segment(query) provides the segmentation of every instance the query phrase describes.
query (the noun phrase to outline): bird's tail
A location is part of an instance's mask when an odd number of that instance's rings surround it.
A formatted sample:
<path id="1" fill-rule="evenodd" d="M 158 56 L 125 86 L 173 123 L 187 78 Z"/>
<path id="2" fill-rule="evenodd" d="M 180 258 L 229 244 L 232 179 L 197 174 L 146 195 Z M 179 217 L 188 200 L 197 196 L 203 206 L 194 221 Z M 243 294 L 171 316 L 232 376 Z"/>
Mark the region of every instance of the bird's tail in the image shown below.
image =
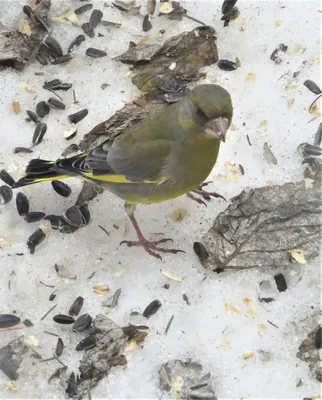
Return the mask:
<path id="1" fill-rule="evenodd" d="M 40 159 L 32 159 L 27 166 L 25 171 L 25 175 L 12 186 L 13 188 L 17 188 L 41 182 L 65 179 L 72 176 L 81 174 L 83 172 L 81 167 L 84 160 L 87 156 L 87 153 L 83 153 L 73 157 L 65 159 L 60 159 L 56 161 L 51 161 Z"/>

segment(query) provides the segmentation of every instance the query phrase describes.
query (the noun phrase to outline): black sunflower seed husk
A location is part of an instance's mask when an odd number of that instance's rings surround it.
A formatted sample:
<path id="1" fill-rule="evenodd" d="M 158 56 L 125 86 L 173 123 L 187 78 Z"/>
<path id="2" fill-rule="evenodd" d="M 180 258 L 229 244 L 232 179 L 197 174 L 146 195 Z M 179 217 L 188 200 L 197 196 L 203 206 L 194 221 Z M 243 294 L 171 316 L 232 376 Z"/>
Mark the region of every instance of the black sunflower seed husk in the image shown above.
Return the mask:
<path id="1" fill-rule="evenodd" d="M 56 58 L 60 57 L 64 54 L 60 45 L 53 37 L 49 36 L 45 39 L 44 43 L 48 50 L 51 55 Z"/>
<path id="2" fill-rule="evenodd" d="M 63 225 L 59 228 L 59 232 L 69 234 L 73 233 L 79 229 L 79 227 L 76 227 L 69 224 L 65 221 L 64 221 Z"/>
<path id="3" fill-rule="evenodd" d="M 305 80 L 303 84 L 307 87 L 307 89 L 311 91 L 313 93 L 317 95 L 321 94 L 322 92 L 320 88 L 314 81 L 310 80 Z"/>
<path id="4" fill-rule="evenodd" d="M 86 4 L 74 10 L 74 13 L 77 15 L 81 15 L 87 12 L 92 9 L 93 5 L 93 4 L 88 3 L 90 4 Z"/>
<path id="5" fill-rule="evenodd" d="M 19 191 L 16 197 L 16 203 L 18 214 L 21 216 L 28 214 L 29 210 L 29 201 L 27 197 L 24 193 L 20 192 Z"/>
<path id="6" fill-rule="evenodd" d="M 221 70 L 230 71 L 236 70 L 238 67 L 237 63 L 232 61 L 226 60 L 219 60 L 217 64 L 218 66 Z"/>
<path id="7" fill-rule="evenodd" d="M 44 86 L 43 84 L 43 89 L 52 90 L 54 90 L 58 88 L 62 83 L 63 82 L 59 79 L 53 79 L 53 80 L 45 82 Z"/>
<path id="8" fill-rule="evenodd" d="M 76 349 L 77 351 L 81 351 L 90 349 L 96 346 L 97 341 L 95 337 L 93 336 L 88 336 L 82 340 L 77 344 Z"/>
<path id="9" fill-rule="evenodd" d="M 142 314 L 144 317 L 148 318 L 153 315 L 158 311 L 162 304 L 161 303 L 159 300 L 154 300 L 146 307 Z"/>
<path id="10" fill-rule="evenodd" d="M 57 323 L 62 324 L 73 324 L 75 321 L 76 320 L 72 317 L 68 315 L 60 314 L 53 316 L 53 320 Z"/>
<path id="11" fill-rule="evenodd" d="M 102 57 L 107 56 L 107 53 L 101 50 L 93 48 L 88 48 L 85 53 L 86 53 L 87 56 L 94 58 L 98 58 Z"/>
<path id="12" fill-rule="evenodd" d="M 82 215 L 83 219 L 83 224 L 86 225 L 90 222 L 90 212 L 87 204 L 82 204 L 79 208 L 80 211 Z"/>
<path id="13" fill-rule="evenodd" d="M 78 207 L 74 205 L 67 209 L 63 215 L 62 216 L 65 221 L 69 224 L 75 227 L 79 227 L 83 225 L 84 223 L 84 221 L 82 213 Z"/>
<path id="14" fill-rule="evenodd" d="M 72 192 L 71 188 L 65 183 L 61 181 L 57 180 L 51 182 L 52 186 L 56 193 L 57 193 L 63 197 L 69 197 Z"/>
<path id="15" fill-rule="evenodd" d="M 23 323 L 26 327 L 30 327 L 34 325 L 29 319 L 25 319 L 23 322 Z"/>
<path id="16" fill-rule="evenodd" d="M 142 30 L 145 32 L 147 32 L 152 29 L 152 23 L 151 23 L 149 14 L 146 14 L 143 20 L 142 25 Z"/>
<path id="17" fill-rule="evenodd" d="M 55 370 L 53 374 L 52 374 L 48 380 L 48 383 L 50 383 L 53 379 L 63 377 L 63 376 L 67 370 L 68 366 L 66 366 L 68 365 L 64 366 Z"/>
<path id="18" fill-rule="evenodd" d="M 58 338 L 55 351 L 55 355 L 58 357 L 60 357 L 62 355 L 64 348 L 64 344 L 61 338 Z"/>
<path id="19" fill-rule="evenodd" d="M 76 332 L 82 332 L 89 328 L 92 322 L 92 317 L 88 314 L 83 314 L 76 320 L 73 326 L 73 331 Z"/>
<path id="20" fill-rule="evenodd" d="M 63 225 L 64 221 L 61 216 L 59 216 L 51 214 L 52 215 L 46 215 L 44 218 L 44 220 L 48 220 L 50 222 L 52 230 L 53 229 L 58 229 Z"/>
<path id="21" fill-rule="evenodd" d="M 316 146 L 320 146 L 322 141 L 322 123 L 320 123 L 317 131 L 314 137 L 314 145 Z"/>
<path id="22" fill-rule="evenodd" d="M 222 3 L 222 8 L 221 10 L 222 14 L 225 14 L 232 10 L 232 9 L 235 5 L 237 2 L 237 0 L 224 0 L 223 5 Z"/>
<path id="23" fill-rule="evenodd" d="M 19 377 L 16 366 L 12 363 L 11 359 L 7 356 L 3 356 L 0 360 L 0 370 L 2 370 L 5 375 L 11 380 L 17 380 Z"/>
<path id="24" fill-rule="evenodd" d="M 82 34 L 79 35 L 73 40 L 68 49 L 68 53 L 72 52 L 76 47 L 79 47 L 82 42 L 85 41 L 85 36 Z"/>
<path id="25" fill-rule="evenodd" d="M 50 109 L 48 105 L 45 101 L 40 101 L 36 106 L 36 112 L 38 115 L 38 116 L 42 118 L 47 115 L 50 111 Z"/>
<path id="26" fill-rule="evenodd" d="M 3 185 L 1 186 L 0 187 L 0 204 L 5 204 L 9 203 L 12 199 L 13 195 L 13 192 L 10 186 Z"/>
<path id="27" fill-rule="evenodd" d="M 84 109 L 68 116 L 68 121 L 71 123 L 76 124 L 86 117 L 88 114 L 88 109 Z"/>
<path id="28" fill-rule="evenodd" d="M 67 392 L 69 398 L 72 398 L 76 396 L 77 394 L 77 383 L 76 378 L 74 372 L 72 372 L 68 380 L 66 391 L 66 394 Z"/>
<path id="29" fill-rule="evenodd" d="M 30 110 L 26 110 L 26 112 L 28 116 L 30 119 L 31 120 L 36 123 L 37 123 L 37 124 L 41 122 L 38 117 L 37 114 Z"/>
<path id="30" fill-rule="evenodd" d="M 47 102 L 49 106 L 50 107 L 54 109 L 65 110 L 66 107 L 65 104 L 55 98 L 51 97 L 50 97 Z"/>
<path id="31" fill-rule="evenodd" d="M 37 145 L 41 143 L 45 134 L 47 130 L 47 126 L 46 123 L 38 123 L 36 127 L 33 136 L 32 143 L 35 145 Z"/>
<path id="32" fill-rule="evenodd" d="M 36 246 L 40 244 L 45 238 L 46 236 L 44 232 L 43 232 L 41 228 L 39 228 L 28 238 L 27 243 L 27 247 L 28 247 L 31 254 L 34 254 Z"/>
<path id="33" fill-rule="evenodd" d="M 38 53 L 36 58 L 41 65 L 49 65 L 47 64 L 51 62 L 52 57 L 49 52 L 47 47 L 42 43 L 39 47 Z"/>
<path id="34" fill-rule="evenodd" d="M 11 314 L 0 314 L 0 327 L 1 329 L 6 328 L 8 328 L 16 325 L 20 323 L 20 318 L 15 315 Z"/>
<path id="35" fill-rule="evenodd" d="M 32 223 L 37 222 L 41 220 L 45 217 L 45 213 L 41 212 L 29 212 L 24 216 L 24 220 L 28 223 Z"/>
<path id="36" fill-rule="evenodd" d="M 24 153 L 31 153 L 33 152 L 31 149 L 24 147 L 17 146 L 19 147 L 15 147 L 13 151 L 15 153 L 13 154 Z"/>
<path id="37" fill-rule="evenodd" d="M 73 56 L 69 53 L 63 55 L 62 56 L 57 58 L 53 61 L 52 62 L 51 64 L 56 65 L 63 64 L 61 63 L 67 62 L 73 59 Z"/>
<path id="38" fill-rule="evenodd" d="M 315 346 L 317 349 L 321 349 L 322 347 L 322 328 L 320 327 L 319 327 L 316 333 L 315 342 Z"/>
<path id="39" fill-rule="evenodd" d="M 274 279 L 278 290 L 280 292 L 282 292 L 287 290 L 287 285 L 286 280 L 283 274 L 281 273 L 274 275 Z"/>
<path id="40" fill-rule="evenodd" d="M 84 298 L 80 296 L 74 301 L 69 310 L 69 314 L 73 316 L 77 316 L 79 313 L 82 307 L 84 302 Z"/>
<path id="41" fill-rule="evenodd" d="M 0 171 L 0 179 L 5 183 L 10 186 L 10 187 L 14 185 L 15 181 L 11 175 L 5 170 L 4 169 Z"/>
<path id="42" fill-rule="evenodd" d="M 193 247 L 195 253 L 199 259 L 200 261 L 204 261 L 209 258 L 209 254 L 207 250 L 203 244 L 199 242 L 194 242 Z"/>
<path id="43" fill-rule="evenodd" d="M 95 9 L 92 13 L 90 17 L 89 23 L 91 30 L 93 30 L 98 26 L 102 19 L 103 15 L 102 11 Z"/>
<path id="44" fill-rule="evenodd" d="M 90 37 L 92 38 L 96 35 L 95 34 L 89 22 L 85 22 L 87 23 L 82 24 L 82 28 L 85 34 L 86 34 Z"/>

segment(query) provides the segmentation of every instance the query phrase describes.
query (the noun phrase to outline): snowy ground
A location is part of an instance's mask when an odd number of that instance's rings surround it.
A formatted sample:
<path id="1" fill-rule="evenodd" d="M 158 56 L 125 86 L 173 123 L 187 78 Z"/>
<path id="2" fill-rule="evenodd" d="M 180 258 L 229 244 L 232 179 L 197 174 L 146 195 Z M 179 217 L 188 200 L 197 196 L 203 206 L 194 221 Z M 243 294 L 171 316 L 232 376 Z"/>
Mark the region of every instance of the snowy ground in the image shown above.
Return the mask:
<path id="1" fill-rule="evenodd" d="M 119 325 L 129 324 L 131 311 L 142 311 L 154 298 L 162 301 L 162 307 L 148 322 L 149 334 L 143 349 L 138 347 L 127 354 L 128 366 L 124 369 L 118 366 L 92 393 L 93 399 L 160 398 L 157 372 L 161 364 L 171 359 L 192 357 L 212 373 L 216 395 L 221 398 L 262 398 L 297 399 L 319 395 L 320 384 L 310 374 L 306 364 L 295 358 L 299 345 L 313 326 L 310 315 L 320 310 L 320 266 L 312 264 L 293 269 L 287 292 L 279 294 L 275 302 L 267 304 L 257 302 L 259 282 L 273 277 L 271 270 L 254 270 L 216 275 L 205 272 L 193 252 L 192 244 L 208 231 L 216 215 L 227 206 L 222 200 L 214 200 L 205 208 L 184 197 L 158 205 L 139 207 L 137 217 L 146 236 L 162 231 L 168 237 L 174 237 L 176 247 L 186 250 L 186 254 L 164 255 L 162 263 L 141 250 L 118 246 L 122 238 L 135 239 L 135 234 L 124 213 L 122 201 L 106 192 L 90 203 L 91 224 L 69 236 L 50 231 L 46 240 L 30 255 L 25 245 L 26 240 L 39 224 L 27 225 L 17 213 L 14 201 L 0 208 L 0 312 L 15 313 L 23 319 L 29 318 L 35 325 L 22 331 L 1 332 L 0 347 L 22 334 L 36 336 L 40 341 L 40 347 L 36 349 L 44 358 L 51 357 L 57 338 L 45 334 L 44 330 L 59 333 L 66 346 L 61 360 L 72 370 L 76 369 L 81 355 L 73 349 L 82 336 L 71 333 L 70 327 L 59 326 L 51 319 L 54 314 L 67 312 L 74 299 L 81 294 L 85 299 L 83 310 L 94 316 L 108 310 L 100 305 L 106 297 L 94 294 L 92 287 L 100 283 L 109 286 L 112 295 L 118 288 L 123 288 L 119 304 L 109 315 Z M 234 128 L 222 149 L 217 165 L 211 175 L 226 174 L 225 161 L 238 162 L 244 167 L 245 175 L 233 181 L 218 178 L 213 188 L 228 199 L 244 189 L 262 186 L 270 182 L 278 184 L 301 180 L 303 168 L 296 150 L 299 143 L 311 141 L 319 123 L 319 118 L 308 124 L 312 117 L 307 110 L 314 97 L 303 85 L 304 79 L 312 79 L 320 85 L 320 39 L 321 3 L 317 1 L 238 1 L 241 16 L 225 30 L 220 19 L 221 1 L 183 2 L 191 15 L 216 28 L 220 58 L 233 60 L 239 58 L 242 66 L 234 72 L 221 71 L 215 65 L 205 68 L 208 82 L 217 82 L 231 92 L 235 109 Z M 129 77 L 125 77 L 128 67 L 111 59 L 127 49 L 129 40 L 139 40 L 141 33 L 141 18 L 124 15 L 100 1 L 93 4 L 104 12 L 104 19 L 112 21 L 121 19 L 124 23 L 120 29 L 96 29 L 106 36 L 86 40 L 78 50 L 73 61 L 66 67 L 31 65 L 21 74 L 14 71 L 0 72 L 0 102 L 1 126 L 0 169 L 5 168 L 16 178 L 20 177 L 31 155 L 14 155 L 12 149 L 17 146 L 29 146 L 34 126 L 24 121 L 26 109 L 34 109 L 38 101 L 47 99 L 50 95 L 42 89 L 43 82 L 54 78 L 73 83 L 80 106 L 73 105 L 72 90 L 62 94 L 67 107 L 65 112 L 51 112 L 47 119 L 48 129 L 45 139 L 34 151 L 32 157 L 57 158 L 69 143 L 63 137 L 68 114 L 83 108 L 89 108 L 89 114 L 79 125 L 77 141 L 94 126 L 107 118 L 138 94 Z M 8 378 L 0 371 L 0 398 L 63 398 L 63 390 L 57 381 L 47 385 L 48 376 L 60 365 L 54 361 L 43 363 L 28 357 L 24 360 L 15 393 L 3 388 Z M 32 210 L 58 214 L 74 203 L 81 185 L 77 180 L 69 179 L 74 194 L 66 200 L 53 192 L 50 184 L 35 185 L 23 190 L 30 200 Z M 180 22 L 155 17 L 151 33 L 166 29 L 165 38 L 193 29 L 197 24 L 187 19 Z M 0 1 L 0 20 L 4 25 L 14 27 L 21 16 L 20 11 L 25 2 Z M 54 26 L 54 34 L 65 50 L 81 29 L 67 24 Z M 274 65 L 269 56 L 281 42 L 289 46 L 281 65 Z M 69 1 L 53 1 L 51 16 L 85 3 Z M 88 46 L 107 50 L 108 57 L 95 60 L 83 55 Z M 262 152 L 264 142 L 268 142 L 278 161 L 277 165 L 266 164 Z M 59 279 L 53 267 L 55 263 L 66 266 L 69 275 L 77 275 L 77 280 Z M 256 301 L 256 315 L 252 318 L 246 318 L 245 297 Z M 185 208 L 189 215 L 180 222 L 173 222 L 169 216 L 177 208 Z M 160 273 L 161 267 L 182 277 L 182 282 L 170 281 Z M 241 314 L 229 313 L 224 309 L 227 302 L 232 302 L 242 310 Z M 40 280 L 59 289 L 53 303 L 48 298 L 53 289 L 39 284 Z M 12 101 L 20 101 L 22 113 L 15 115 L 12 109 Z M 270 352 L 271 359 L 265 362 L 261 360 L 259 350 Z M 36 93 L 29 93 L 20 87 L 20 82 L 27 82 Z M 44 321 L 39 320 L 54 303 L 56 308 Z M 175 318 L 166 336 L 165 328 L 172 314 Z M 243 354 L 252 350 L 256 355 L 248 360 L 243 359 Z M 97 227 L 99 223 L 111 233 L 109 237 Z M 266 328 L 262 335 L 258 334 L 258 324 L 264 324 Z M 249 73 L 257 74 L 254 81 L 245 80 Z M 185 292 L 192 305 L 187 305 L 182 297 Z M 298 77 L 293 80 L 292 73 L 300 70 Z M 100 89 L 103 83 L 111 84 L 104 90 Z M 168 290 L 163 288 L 165 283 L 171 284 Z M 45 76 L 34 76 L 42 70 Z M 248 133 L 252 146 L 246 140 Z M 14 256 L 22 251 L 23 257 Z"/>

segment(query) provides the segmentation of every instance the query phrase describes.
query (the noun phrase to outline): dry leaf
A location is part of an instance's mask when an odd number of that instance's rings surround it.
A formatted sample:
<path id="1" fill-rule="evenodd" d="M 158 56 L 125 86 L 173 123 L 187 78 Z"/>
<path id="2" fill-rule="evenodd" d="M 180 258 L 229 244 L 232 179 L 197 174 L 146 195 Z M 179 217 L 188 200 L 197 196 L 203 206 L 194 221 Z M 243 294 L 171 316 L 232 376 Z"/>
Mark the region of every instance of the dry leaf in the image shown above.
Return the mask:
<path id="1" fill-rule="evenodd" d="M 30 85 L 29 85 L 25 82 L 20 82 L 20 87 L 30 93 L 35 93 L 35 92 L 31 87 Z"/>
<path id="2" fill-rule="evenodd" d="M 169 271 L 167 271 L 163 269 L 161 269 L 161 273 L 165 276 L 170 279 L 178 282 L 182 282 L 182 278 L 174 273 L 173 273 Z"/>
<path id="3" fill-rule="evenodd" d="M 247 360 L 253 357 L 254 356 L 254 352 L 250 351 L 245 353 L 242 355 L 242 356 L 243 359 Z"/>
<path id="4" fill-rule="evenodd" d="M 226 302 L 225 305 L 225 310 L 228 312 L 233 312 L 237 314 L 241 314 L 242 312 L 239 307 L 238 307 L 232 303 L 231 302 L 229 303 Z"/>
<path id="5" fill-rule="evenodd" d="M 297 263 L 301 264 L 305 264 L 307 263 L 304 255 L 302 250 L 300 249 L 292 249 L 294 250 L 289 250 L 289 252 L 291 256 Z"/>
<path id="6" fill-rule="evenodd" d="M 258 324 L 257 329 L 257 331 L 258 335 L 263 336 L 263 335 L 266 330 L 266 326 L 263 324 Z"/>
<path id="7" fill-rule="evenodd" d="M 293 50 L 291 50 L 288 54 L 292 55 L 298 53 L 299 51 L 302 47 L 300 44 L 296 44 Z"/>
<path id="8" fill-rule="evenodd" d="M 174 210 L 169 216 L 172 221 L 175 222 L 179 222 L 183 221 L 184 218 L 189 215 L 186 209 L 182 208 L 177 208 L 179 209 Z"/>
<path id="9" fill-rule="evenodd" d="M 20 107 L 20 103 L 18 102 L 13 102 L 12 105 L 13 109 L 15 113 L 15 114 L 19 114 L 21 111 Z"/>
<path id="10" fill-rule="evenodd" d="M 260 128 L 264 127 L 268 125 L 268 121 L 267 120 L 263 120 L 259 125 L 258 129 L 259 128 Z"/>
<path id="11" fill-rule="evenodd" d="M 174 10 L 172 4 L 169 2 L 165 2 L 161 3 L 161 4 L 159 9 L 160 13 L 167 14 L 171 13 Z"/>
<path id="12" fill-rule="evenodd" d="M 312 114 L 314 116 L 319 118 L 321 115 L 321 114 L 318 107 L 317 103 L 316 103 L 311 107 L 310 114 Z"/>
<path id="13" fill-rule="evenodd" d="M 38 339 L 34 336 L 29 336 L 24 342 L 25 344 L 28 348 L 39 347 L 39 343 L 40 343 L 39 339 Z"/>
<path id="14" fill-rule="evenodd" d="M 62 14 L 58 16 L 52 18 L 52 21 L 55 22 L 62 23 L 67 22 L 71 22 L 74 26 L 78 26 L 79 27 L 81 25 L 79 20 L 77 16 L 72 9 L 69 9 L 69 10 Z"/>
<path id="15" fill-rule="evenodd" d="M 21 19 L 18 24 L 18 32 L 29 37 L 31 36 L 31 27 L 28 21 Z"/>
<path id="16" fill-rule="evenodd" d="M 288 99 L 287 102 L 287 107 L 290 108 L 292 107 L 295 101 L 295 99 Z"/>
<path id="17" fill-rule="evenodd" d="M 97 285 L 93 287 L 93 292 L 96 294 L 100 295 L 104 295 L 108 294 L 110 290 L 107 286 L 103 285 Z"/>
<path id="18" fill-rule="evenodd" d="M 252 73 L 249 73 L 245 79 L 247 81 L 254 81 L 256 78 L 256 74 Z"/>
<path id="19" fill-rule="evenodd" d="M 227 334 L 222 334 L 222 345 L 226 347 L 229 347 L 231 343 L 230 340 L 230 336 Z"/>
<path id="20" fill-rule="evenodd" d="M 275 21 L 275 27 L 277 27 L 281 26 L 281 22 L 277 21 Z"/>

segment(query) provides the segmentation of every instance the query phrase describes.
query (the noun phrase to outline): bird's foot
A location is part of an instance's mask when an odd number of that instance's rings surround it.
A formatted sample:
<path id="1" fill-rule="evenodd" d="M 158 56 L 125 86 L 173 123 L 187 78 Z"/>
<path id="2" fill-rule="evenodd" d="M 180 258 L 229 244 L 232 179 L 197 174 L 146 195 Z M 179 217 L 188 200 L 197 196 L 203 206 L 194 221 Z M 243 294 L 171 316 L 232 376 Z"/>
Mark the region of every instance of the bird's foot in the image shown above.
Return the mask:
<path id="1" fill-rule="evenodd" d="M 201 204 L 207 205 L 204 201 L 199 198 L 198 199 L 195 195 L 201 196 L 204 200 L 209 201 L 211 200 L 211 197 L 220 198 L 221 198 L 226 201 L 226 199 L 221 195 L 215 192 L 210 192 L 203 190 L 203 186 L 204 187 L 211 183 L 211 181 L 207 182 L 205 182 L 196 189 L 191 191 L 187 193 L 187 196 L 191 199 Z"/>
<path id="2" fill-rule="evenodd" d="M 165 238 L 157 241 L 149 241 L 144 238 L 141 239 L 137 241 L 132 241 L 124 240 L 119 244 L 125 244 L 129 247 L 138 247 L 140 246 L 144 248 L 146 252 L 155 257 L 161 260 L 162 260 L 161 256 L 155 252 L 170 253 L 175 254 L 179 252 L 181 252 L 185 253 L 184 251 L 177 249 L 169 249 L 163 248 L 158 246 L 158 244 L 163 243 L 170 241 L 172 241 L 173 240 L 169 238 Z"/>

